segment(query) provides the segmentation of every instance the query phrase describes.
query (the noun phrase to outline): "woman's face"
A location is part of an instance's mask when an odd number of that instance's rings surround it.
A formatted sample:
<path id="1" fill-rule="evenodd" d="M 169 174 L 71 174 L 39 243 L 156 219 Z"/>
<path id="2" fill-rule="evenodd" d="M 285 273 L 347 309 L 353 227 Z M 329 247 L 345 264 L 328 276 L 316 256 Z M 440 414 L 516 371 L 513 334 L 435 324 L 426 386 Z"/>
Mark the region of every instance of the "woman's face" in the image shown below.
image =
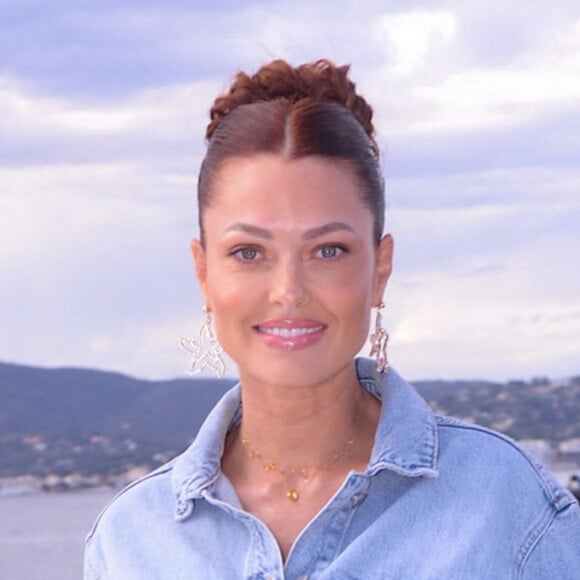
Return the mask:
<path id="1" fill-rule="evenodd" d="M 207 307 L 213 312 L 218 338 L 226 351 L 238 365 L 242 382 L 251 380 L 273 385 L 309 386 L 331 379 L 352 365 L 352 360 L 362 347 L 368 334 L 370 308 L 380 302 L 391 269 L 392 238 L 385 235 L 378 248 L 373 240 L 373 217 L 359 194 L 360 186 L 352 169 L 345 165 L 313 157 L 287 161 L 280 156 L 264 154 L 246 158 L 230 159 L 221 169 L 214 183 L 212 203 L 204 213 L 205 249 L 195 240 L 192 245 L 197 272 Z"/>

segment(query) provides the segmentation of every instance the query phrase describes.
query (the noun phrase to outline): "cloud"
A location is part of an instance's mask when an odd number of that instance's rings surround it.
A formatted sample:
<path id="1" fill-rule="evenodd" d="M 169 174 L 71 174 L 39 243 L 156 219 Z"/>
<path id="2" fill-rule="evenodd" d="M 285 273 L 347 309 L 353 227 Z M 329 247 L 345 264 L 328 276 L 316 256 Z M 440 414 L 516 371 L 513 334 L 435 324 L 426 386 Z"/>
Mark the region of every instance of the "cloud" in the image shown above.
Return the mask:
<path id="1" fill-rule="evenodd" d="M 569 24 L 545 45 L 535 46 L 508 67 L 495 69 L 485 68 L 469 68 L 449 75 L 444 79 L 430 86 L 418 87 L 417 97 L 430 104 L 430 111 L 437 111 L 437 120 L 426 125 L 430 127 L 464 127 L 492 124 L 496 126 L 517 125 L 535 116 L 547 106 L 555 103 L 567 106 L 577 103 L 580 96 L 580 78 L 570 73 L 580 56 L 580 20 Z"/>
<path id="2" fill-rule="evenodd" d="M 545 374 L 553 376 L 569 375 L 577 372 L 580 324 L 580 301 L 578 293 L 579 279 L 566 261 L 554 260 L 555 256 L 578 255 L 580 244 L 577 240 L 564 240 L 555 237 L 531 241 L 527 246 L 505 249 L 496 257 L 503 267 L 473 271 L 467 276 L 461 276 L 461 262 L 449 268 L 425 270 L 398 277 L 396 271 L 387 296 L 390 309 L 387 319 L 391 332 L 391 348 L 398 367 L 408 376 L 419 378 L 487 377 L 501 380 L 518 377 L 525 378 Z M 469 256 L 465 256 L 463 263 L 468 267 Z"/>
<path id="3" fill-rule="evenodd" d="M 503 171 L 504 176 L 509 179 L 509 171 L 520 172 L 524 170 L 560 170 L 563 176 L 569 175 L 577 166 L 577 160 L 580 156 L 580 137 L 574 127 L 580 120 L 580 108 L 576 103 L 571 106 L 553 107 L 546 105 L 542 114 L 527 122 L 510 127 L 492 124 L 478 129 L 466 128 L 460 130 L 444 129 L 389 135 L 383 141 L 383 162 L 387 176 L 394 180 L 421 176 L 443 178 L 455 175 L 467 175 L 478 176 Z M 494 197 L 494 190 L 489 190 L 483 194 Z M 478 185 L 475 180 L 470 187 Z"/>
<path id="4" fill-rule="evenodd" d="M 552 45 L 560 39 L 563 31 L 567 31 L 571 23 L 580 19 L 580 11 L 575 0 L 560 0 L 556 3 L 543 0 L 531 3 L 524 0 L 514 0 L 509 3 L 493 0 L 488 2 L 454 2 L 454 9 L 461 22 L 456 58 L 466 68 L 506 68 L 517 62 L 524 55 L 536 52 L 551 51 Z"/>
<path id="5" fill-rule="evenodd" d="M 218 5 L 210 9 L 181 2 L 164 2 L 162 10 L 158 4 L 145 2 L 103 2 L 87 4 L 72 2 L 52 3 L 22 2 L 3 15 L 1 23 L 3 32 L 0 48 L 2 59 L 1 69 L 4 75 L 21 78 L 34 93 L 67 94 L 81 100 L 96 102 L 111 100 L 148 89 L 187 81 L 227 72 L 220 65 L 219 45 L 215 43 Z M 227 24 L 228 11 L 220 15 Z"/>
<path id="6" fill-rule="evenodd" d="M 375 27 L 376 40 L 380 43 L 385 43 L 386 52 L 392 58 L 391 73 L 396 74 L 408 74 L 424 67 L 441 45 L 448 46 L 456 35 L 457 23 L 456 17 L 452 12 L 440 10 L 430 11 L 419 10 L 396 14 L 388 14 L 381 17 Z"/>
<path id="7" fill-rule="evenodd" d="M 385 3 L 378 0 L 310 3 L 304 2 L 190 2 L 171 0 L 163 4 L 125 0 L 91 5 L 65 0 L 58 4 L 26 0 L 3 7 L 0 17 L 0 288 L 0 350 L 6 359 L 43 364 L 79 364 L 130 371 L 140 376 L 172 376 L 187 367 L 174 339 L 198 326 L 201 303 L 187 246 L 196 229 L 195 188 L 197 170 L 204 153 L 203 135 L 211 102 L 238 69 L 252 70 L 274 56 L 301 62 L 324 56 L 352 65 L 352 77 L 374 106 L 388 186 L 387 223 L 397 242 L 395 271 L 388 295 L 393 358 L 409 378 L 436 376 L 503 377 L 577 373 L 580 278 L 577 266 L 579 235 L 580 140 L 575 129 L 580 117 L 578 78 L 572 73 L 580 56 L 580 14 L 575 2 L 434 2 L 425 0 Z"/>
<path id="8" fill-rule="evenodd" d="M 381 132 L 388 136 L 399 135 L 442 133 L 509 129 L 539 122 L 546 116 L 557 115 L 558 111 L 577 111 L 580 86 L 578 75 L 570 74 L 580 56 L 580 11 L 571 8 L 567 11 L 552 10 L 549 3 L 534 3 L 534 11 L 540 10 L 538 18 L 521 21 L 526 11 L 522 6 L 519 11 L 505 5 L 498 13 L 486 11 L 484 3 L 472 3 L 461 8 L 384 13 L 373 26 L 375 47 L 383 56 L 382 60 L 363 70 L 363 77 L 368 84 L 368 96 L 376 106 Z M 518 31 L 509 35 L 510 39 L 526 36 L 507 50 L 502 49 L 502 20 L 498 17 L 505 11 L 510 11 L 509 23 L 515 17 L 518 21 Z M 472 42 L 474 35 L 486 41 L 486 54 L 498 53 L 497 64 L 481 58 Z M 541 29 L 541 33 L 534 35 L 535 29 Z"/>
<path id="9" fill-rule="evenodd" d="M 34 169 L 27 168 L 1 172 L 2 183 L 10 183 L 11 195 L 0 198 L 2 220 L 0 254 L 0 269 L 2 273 L 1 312 L 3 331 L 0 336 L 0 351 L 15 359 L 67 365 L 67 360 L 105 366 L 103 351 L 93 352 L 94 338 L 107 337 L 108 343 L 118 347 L 119 336 L 132 335 L 137 351 L 143 339 L 140 332 L 143 328 L 167 326 L 167 321 L 183 316 L 183 325 L 188 324 L 184 312 L 196 312 L 200 304 L 188 247 L 195 230 L 196 217 L 191 184 L 163 184 L 158 175 L 156 184 L 147 183 L 147 178 L 156 175 L 142 172 L 140 167 L 119 164 L 108 166 L 53 166 Z M 144 188 L 158 186 L 160 193 L 155 197 Z M 122 196 L 112 193 L 119 185 L 123 187 Z M 111 362 L 118 355 L 110 353 Z M 132 349 L 126 341 L 122 347 Z M 184 331 L 176 327 L 174 334 Z"/>
<path id="10" fill-rule="evenodd" d="M 2 131 L 0 139 L 0 159 L 4 165 L 81 164 L 101 163 L 144 162 L 176 167 L 181 163 L 183 171 L 190 171 L 202 156 L 204 148 L 202 127 L 207 123 L 209 104 L 218 90 L 213 82 L 195 81 L 188 84 L 151 89 L 130 97 L 125 97 L 113 103 L 89 105 L 68 98 L 40 97 L 27 93 L 23 87 L 12 81 L 0 78 L 0 124 Z"/>

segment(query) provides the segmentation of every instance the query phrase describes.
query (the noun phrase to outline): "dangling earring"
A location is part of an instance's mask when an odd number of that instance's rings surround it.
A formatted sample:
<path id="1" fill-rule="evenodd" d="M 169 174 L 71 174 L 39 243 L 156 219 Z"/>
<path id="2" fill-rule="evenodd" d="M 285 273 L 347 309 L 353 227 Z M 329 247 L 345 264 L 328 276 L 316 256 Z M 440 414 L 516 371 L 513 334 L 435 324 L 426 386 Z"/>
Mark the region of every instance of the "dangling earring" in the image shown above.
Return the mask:
<path id="1" fill-rule="evenodd" d="M 389 367 L 387 356 L 387 345 L 389 338 L 389 334 L 382 326 L 382 316 L 381 311 L 385 306 L 382 301 L 377 308 L 374 333 L 370 335 L 371 347 L 370 356 L 375 357 L 376 363 L 376 368 L 379 373 L 384 373 Z"/>
<path id="2" fill-rule="evenodd" d="M 192 355 L 191 362 L 190 374 L 195 374 L 199 373 L 206 368 L 211 368 L 221 379 L 225 373 L 225 363 L 222 357 L 223 349 L 219 343 L 211 327 L 212 319 L 211 313 L 206 307 L 202 307 L 205 317 L 196 338 L 179 337 L 179 345 L 186 351 Z"/>

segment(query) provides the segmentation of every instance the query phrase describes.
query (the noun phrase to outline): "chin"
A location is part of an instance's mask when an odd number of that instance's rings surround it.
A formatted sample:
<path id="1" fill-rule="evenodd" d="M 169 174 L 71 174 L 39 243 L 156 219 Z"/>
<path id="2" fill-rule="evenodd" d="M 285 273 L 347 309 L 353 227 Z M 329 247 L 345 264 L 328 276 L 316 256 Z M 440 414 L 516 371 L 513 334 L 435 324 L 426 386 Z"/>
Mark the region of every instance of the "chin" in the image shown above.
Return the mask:
<path id="1" fill-rule="evenodd" d="M 249 380 L 259 382 L 266 385 L 295 388 L 315 386 L 333 378 L 352 363 L 354 356 L 346 358 L 341 365 L 338 359 L 334 358 L 331 364 L 328 363 L 328 357 L 323 358 L 319 356 L 306 360 L 311 357 L 278 357 L 263 361 L 259 364 L 251 365 L 238 365 L 240 376 L 242 383 L 245 376 Z"/>

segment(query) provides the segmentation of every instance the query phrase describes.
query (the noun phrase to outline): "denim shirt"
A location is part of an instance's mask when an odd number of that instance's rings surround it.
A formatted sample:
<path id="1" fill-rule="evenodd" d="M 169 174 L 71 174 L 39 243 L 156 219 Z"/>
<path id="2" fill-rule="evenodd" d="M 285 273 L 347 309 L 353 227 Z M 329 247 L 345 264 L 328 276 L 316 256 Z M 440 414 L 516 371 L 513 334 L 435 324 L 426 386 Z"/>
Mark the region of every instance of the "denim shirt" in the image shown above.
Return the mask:
<path id="1" fill-rule="evenodd" d="M 365 472 L 351 472 L 335 494 L 296 539 L 285 562 L 274 537 L 263 522 L 242 509 L 234 494 L 224 490 L 220 464 L 226 433 L 241 420 L 240 386 L 231 389 L 210 413 L 193 443 L 181 456 L 123 490 L 101 514 L 87 539 L 85 558 L 85 580 L 275 579 L 350 580 L 360 579 L 427 580 L 580 579 L 580 512 L 574 497 L 556 482 L 551 474 L 510 440 L 492 431 L 451 418 L 434 415 L 415 390 L 391 369 L 386 375 L 377 375 L 370 360 L 356 359 L 360 385 L 382 401 L 382 411 L 369 464 Z"/>

